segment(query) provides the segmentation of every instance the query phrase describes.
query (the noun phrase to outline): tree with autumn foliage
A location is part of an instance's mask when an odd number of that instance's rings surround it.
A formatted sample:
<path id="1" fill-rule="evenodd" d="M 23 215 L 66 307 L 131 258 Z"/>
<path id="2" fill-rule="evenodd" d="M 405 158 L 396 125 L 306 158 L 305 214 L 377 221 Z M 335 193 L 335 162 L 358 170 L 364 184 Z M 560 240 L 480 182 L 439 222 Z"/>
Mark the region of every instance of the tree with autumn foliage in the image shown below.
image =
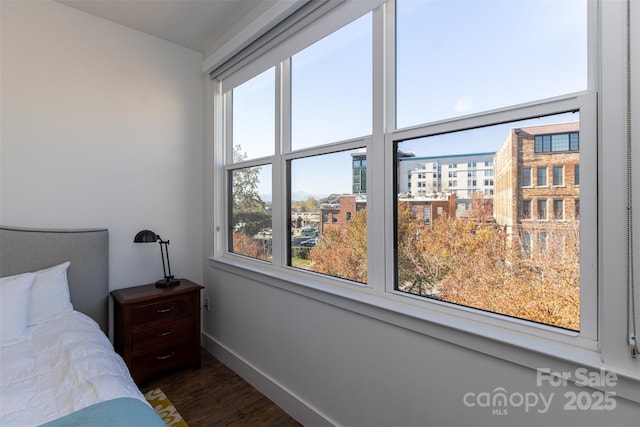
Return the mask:
<path id="1" fill-rule="evenodd" d="M 470 219 L 483 217 L 483 212 L 472 212 L 464 218 L 439 217 L 431 225 L 424 224 L 412 218 L 408 204 L 398 203 L 398 234 L 397 245 L 398 267 L 398 289 L 406 292 L 435 298 L 449 302 L 574 330 L 579 330 L 579 236 L 577 223 L 549 223 L 526 230 L 537 239 L 532 247 L 523 249 L 519 236 L 508 236 L 498 227 L 490 222 Z M 484 210 L 485 204 L 479 202 L 477 206 Z"/>
<path id="2" fill-rule="evenodd" d="M 310 269 L 317 272 L 363 283 L 367 283 L 367 234 L 366 211 L 362 209 L 354 215 L 350 223 L 350 228 L 341 231 L 338 227 L 327 227 L 324 232 L 319 238 L 317 246 L 312 249 L 309 256 L 311 263 Z"/>
<path id="3" fill-rule="evenodd" d="M 271 246 L 266 246 L 261 241 L 254 239 L 257 234 L 272 227 L 272 218 L 266 209 L 266 205 L 258 193 L 260 166 L 245 168 L 241 168 L 232 171 L 232 223 L 233 227 L 232 246 L 232 252 L 243 255 L 268 260 L 271 256 Z M 246 153 L 242 153 L 241 145 L 236 145 L 233 153 L 234 163 L 239 162 L 246 159 Z"/>
<path id="4" fill-rule="evenodd" d="M 471 211 L 461 218 L 441 216 L 429 224 L 414 217 L 409 202 L 398 202 L 396 237 L 397 290 L 514 317 L 574 330 L 580 330 L 580 307 L 579 222 L 549 222 L 541 223 L 533 222 L 520 230 L 520 235 L 507 235 L 489 216 L 490 203 L 479 196 L 473 200 Z M 311 262 L 309 269 L 320 273 L 365 283 L 367 279 L 367 265 L 366 214 L 364 210 L 357 213 L 346 230 L 341 230 L 337 227 L 327 227 L 308 257 Z"/>

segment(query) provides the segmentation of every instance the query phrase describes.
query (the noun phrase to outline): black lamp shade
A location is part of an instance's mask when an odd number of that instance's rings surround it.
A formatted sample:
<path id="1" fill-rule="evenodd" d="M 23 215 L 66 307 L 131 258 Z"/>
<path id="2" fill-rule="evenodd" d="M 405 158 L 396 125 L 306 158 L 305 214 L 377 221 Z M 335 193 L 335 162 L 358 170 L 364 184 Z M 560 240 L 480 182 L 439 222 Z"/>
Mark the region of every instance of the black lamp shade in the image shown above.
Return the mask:
<path id="1" fill-rule="evenodd" d="M 154 232 L 149 230 L 142 230 L 137 233 L 134 238 L 134 243 L 147 243 L 158 242 L 160 246 L 164 276 L 164 279 L 159 280 L 155 283 L 157 287 L 172 287 L 180 285 L 180 279 L 175 279 L 171 272 L 168 249 L 169 241 L 162 240 L 161 237 Z"/>
<path id="2" fill-rule="evenodd" d="M 142 230 L 137 233 L 134 238 L 134 242 L 137 243 L 143 243 L 156 242 L 158 238 L 158 237 L 153 231 L 147 230 Z"/>

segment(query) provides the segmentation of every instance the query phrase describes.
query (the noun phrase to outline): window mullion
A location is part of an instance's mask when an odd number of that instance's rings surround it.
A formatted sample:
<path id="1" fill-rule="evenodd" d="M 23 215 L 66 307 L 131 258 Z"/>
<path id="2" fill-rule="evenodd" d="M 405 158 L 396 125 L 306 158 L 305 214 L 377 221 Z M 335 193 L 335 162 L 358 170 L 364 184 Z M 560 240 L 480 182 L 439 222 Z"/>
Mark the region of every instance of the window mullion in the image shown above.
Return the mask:
<path id="1" fill-rule="evenodd" d="M 382 161 L 377 175 L 383 177 L 382 189 L 384 193 L 384 207 L 381 212 L 384 212 L 385 264 L 389 265 L 385 272 L 385 290 L 389 292 L 394 290 L 395 276 L 394 247 L 395 243 L 394 232 L 395 227 L 394 214 L 394 202 L 396 189 L 394 175 L 394 144 L 389 132 L 396 129 L 396 39 L 395 0 L 389 0 L 384 9 L 385 15 L 383 32 L 384 34 L 383 75 L 384 90 L 382 100 L 384 107 L 384 119 L 385 127 L 381 142 L 382 148 Z"/>
<path id="2" fill-rule="evenodd" d="M 386 7 L 382 5 L 373 11 L 372 22 L 373 28 L 372 87 L 372 137 L 367 145 L 367 182 L 372 184 L 367 188 L 367 232 L 368 286 L 384 292 L 387 266 L 386 259 L 385 233 L 374 232 L 385 228 L 384 169 L 384 133 L 386 129 L 385 122 L 385 74 L 384 70 L 385 62 L 385 31 L 384 24 Z"/>
<path id="3" fill-rule="evenodd" d="M 276 67 L 275 126 L 275 154 L 272 169 L 272 193 L 273 197 L 272 202 L 273 234 L 272 246 L 273 266 L 285 266 L 287 262 L 287 251 L 289 215 L 287 191 L 288 176 L 283 154 L 290 151 L 290 122 L 291 118 L 290 97 L 290 60 L 286 59 Z"/>

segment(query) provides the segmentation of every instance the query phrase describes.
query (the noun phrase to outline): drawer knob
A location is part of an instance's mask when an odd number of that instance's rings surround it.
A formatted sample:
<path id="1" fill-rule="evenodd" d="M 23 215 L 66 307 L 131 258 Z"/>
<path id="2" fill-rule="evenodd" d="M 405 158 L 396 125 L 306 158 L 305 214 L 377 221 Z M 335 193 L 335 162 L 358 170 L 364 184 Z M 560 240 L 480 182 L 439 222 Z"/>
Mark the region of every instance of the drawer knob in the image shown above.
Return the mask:
<path id="1" fill-rule="evenodd" d="M 168 308 L 162 309 L 157 309 L 157 313 L 165 313 L 169 312 L 175 308 L 173 306 Z"/>
<path id="2" fill-rule="evenodd" d="M 174 356 L 175 353 L 173 352 L 170 353 L 166 355 L 160 356 L 155 357 L 158 359 L 156 360 L 165 360 L 170 358 Z"/>
<path id="3" fill-rule="evenodd" d="M 157 336 L 161 337 L 163 336 L 167 336 L 175 332 L 173 331 L 175 330 L 171 330 L 169 331 L 158 333 L 157 332 Z"/>

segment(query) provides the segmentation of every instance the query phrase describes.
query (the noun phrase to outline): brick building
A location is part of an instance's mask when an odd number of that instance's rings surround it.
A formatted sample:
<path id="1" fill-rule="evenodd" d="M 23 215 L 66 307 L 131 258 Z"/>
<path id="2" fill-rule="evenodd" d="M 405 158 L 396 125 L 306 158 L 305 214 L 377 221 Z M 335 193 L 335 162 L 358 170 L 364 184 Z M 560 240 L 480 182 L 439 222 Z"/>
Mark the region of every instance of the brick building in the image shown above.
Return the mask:
<path id="1" fill-rule="evenodd" d="M 349 194 L 340 196 L 338 203 L 323 203 L 320 207 L 320 234 L 324 233 L 329 227 L 337 227 L 345 231 L 349 226 L 350 222 L 357 212 L 366 208 L 366 195 L 361 195 Z"/>
<path id="2" fill-rule="evenodd" d="M 428 224 L 432 224 L 433 220 L 443 216 L 455 217 L 456 213 L 456 194 L 451 194 L 441 193 L 437 195 L 429 196 L 415 196 L 405 193 L 398 196 L 398 201 L 409 203 L 414 217 L 418 220 Z"/>
<path id="3" fill-rule="evenodd" d="M 357 212 L 366 208 L 366 196 L 349 194 L 340 196 L 338 203 L 325 203 L 320 206 L 320 234 L 324 233 L 329 227 L 336 227 L 342 230 L 348 229 L 350 222 Z M 456 208 L 456 196 L 453 194 L 448 194 L 442 193 L 431 197 L 415 196 L 406 193 L 399 196 L 398 201 L 409 203 L 415 218 L 428 224 L 432 224 L 432 221 L 442 216 L 455 216 Z"/>
<path id="4" fill-rule="evenodd" d="M 526 247 L 544 237 L 549 230 L 562 226 L 574 225 L 579 218 L 580 186 L 579 123 L 564 123 L 511 129 L 500 149 L 496 152 L 494 164 L 495 172 L 494 213 L 495 220 L 510 235 L 518 234 Z"/>

